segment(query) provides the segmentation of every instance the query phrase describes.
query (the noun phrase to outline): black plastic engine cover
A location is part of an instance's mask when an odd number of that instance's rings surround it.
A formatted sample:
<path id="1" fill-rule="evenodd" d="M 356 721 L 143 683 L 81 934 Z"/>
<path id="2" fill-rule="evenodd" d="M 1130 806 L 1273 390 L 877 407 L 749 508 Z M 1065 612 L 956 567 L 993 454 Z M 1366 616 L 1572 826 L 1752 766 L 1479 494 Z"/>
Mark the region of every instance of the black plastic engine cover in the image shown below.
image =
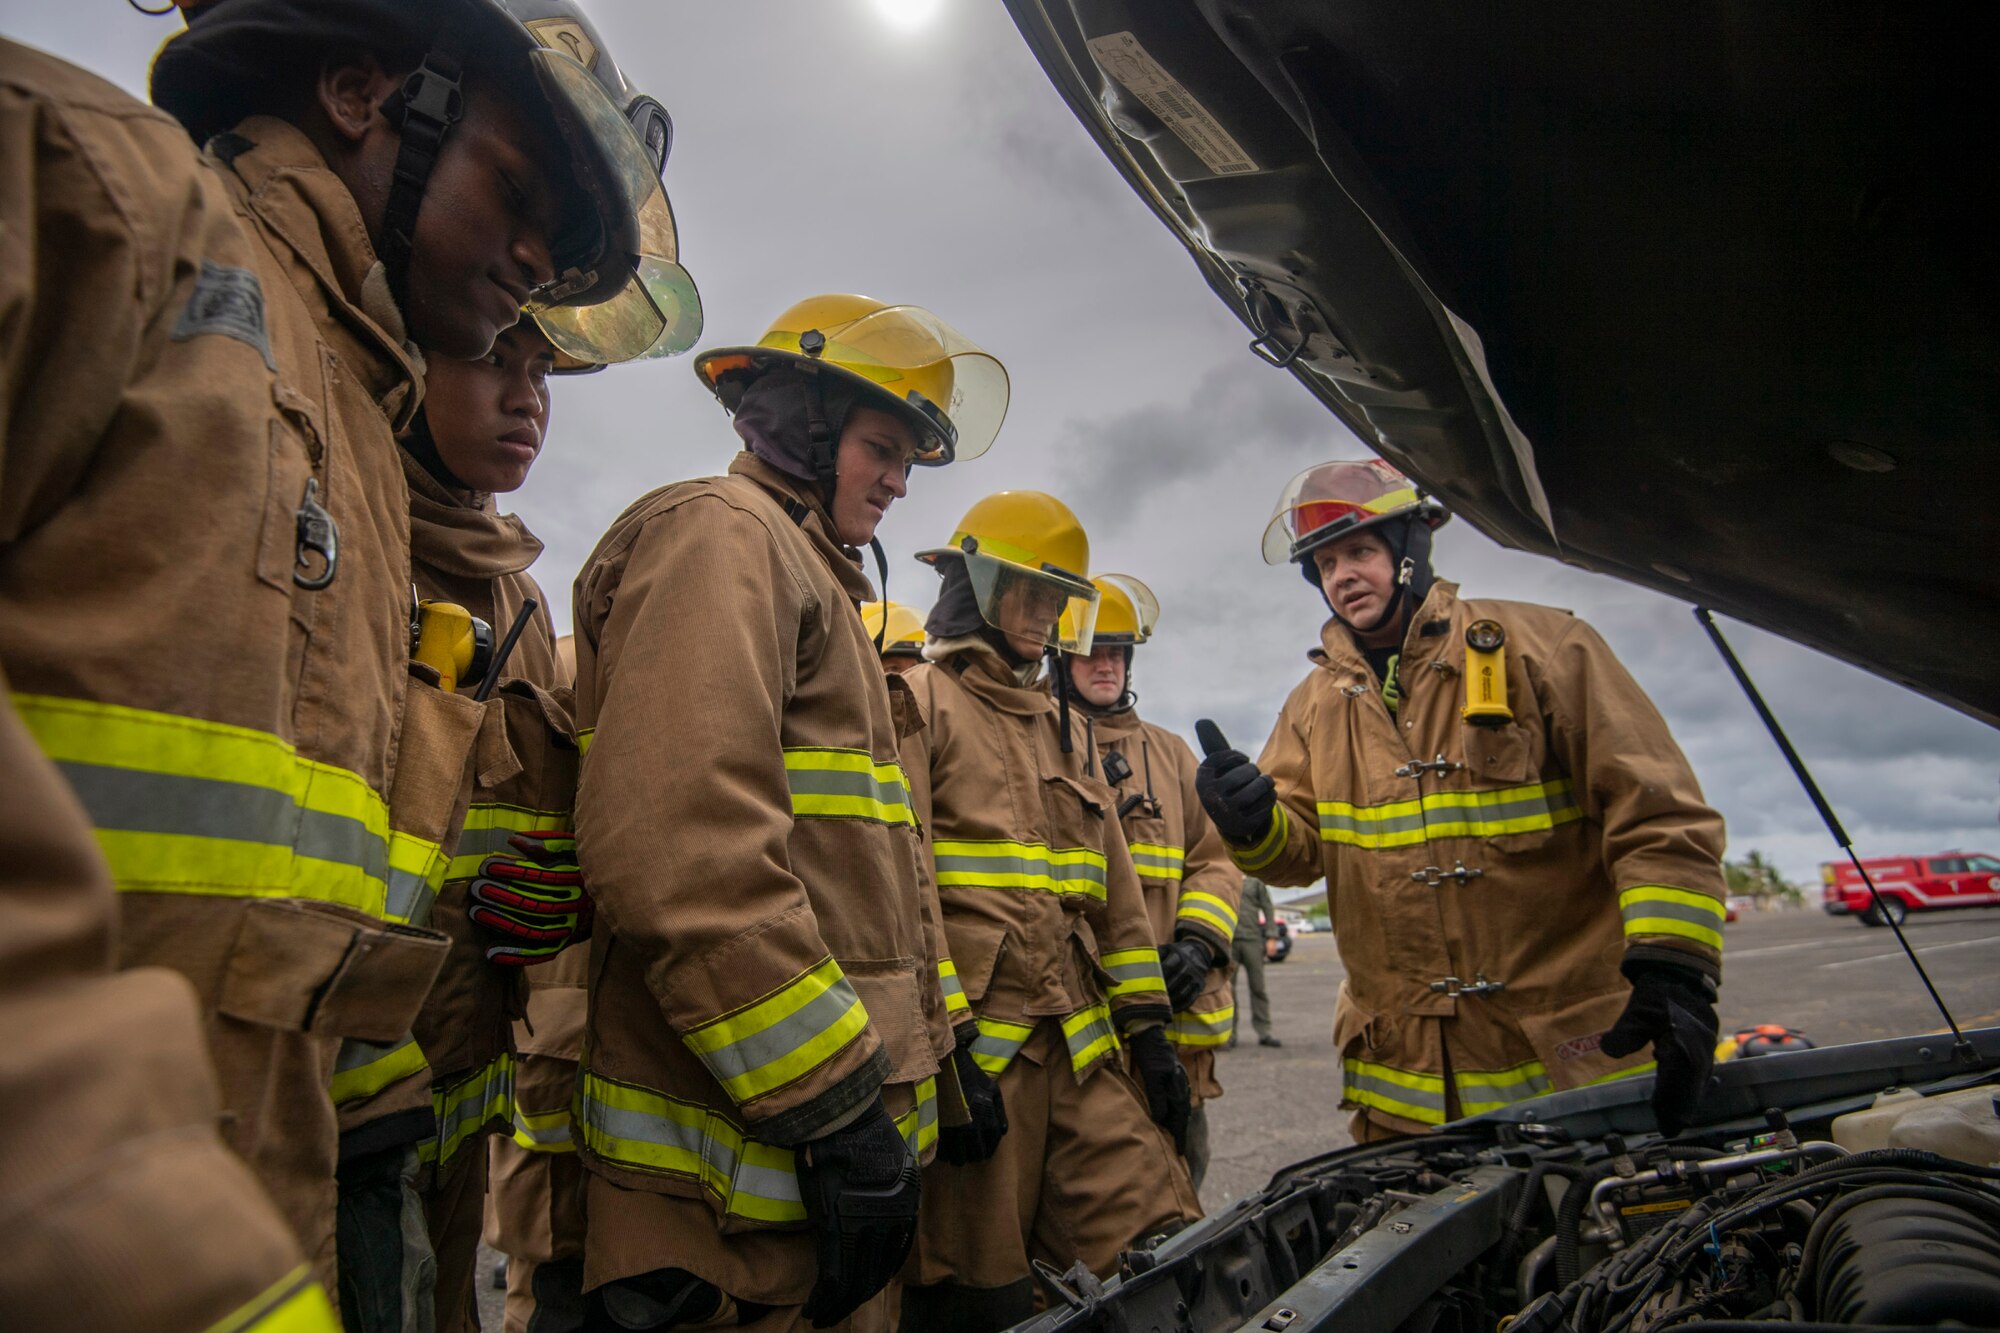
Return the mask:
<path id="1" fill-rule="evenodd" d="M 2000 1318 L 2000 1231 L 1970 1212 L 1941 1201 L 1922 1198 L 1880 1198 L 1857 1204 L 1832 1221 L 1818 1268 L 1816 1309 L 1821 1320 L 1846 1324 L 1931 1325 L 1950 1320 L 1984 1328 Z"/>

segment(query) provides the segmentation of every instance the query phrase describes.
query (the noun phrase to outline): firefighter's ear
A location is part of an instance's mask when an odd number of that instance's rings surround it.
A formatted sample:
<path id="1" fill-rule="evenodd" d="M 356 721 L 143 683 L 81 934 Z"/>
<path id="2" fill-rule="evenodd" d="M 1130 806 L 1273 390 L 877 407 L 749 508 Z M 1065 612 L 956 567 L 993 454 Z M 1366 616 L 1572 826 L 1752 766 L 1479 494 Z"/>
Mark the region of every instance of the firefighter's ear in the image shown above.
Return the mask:
<path id="1" fill-rule="evenodd" d="M 330 57 L 322 64 L 315 88 L 315 100 L 333 132 L 348 143 L 359 144 L 373 131 L 394 133 L 381 111 L 383 104 L 400 88 L 400 81 L 382 68 L 380 61 L 371 53 L 355 52 Z"/>

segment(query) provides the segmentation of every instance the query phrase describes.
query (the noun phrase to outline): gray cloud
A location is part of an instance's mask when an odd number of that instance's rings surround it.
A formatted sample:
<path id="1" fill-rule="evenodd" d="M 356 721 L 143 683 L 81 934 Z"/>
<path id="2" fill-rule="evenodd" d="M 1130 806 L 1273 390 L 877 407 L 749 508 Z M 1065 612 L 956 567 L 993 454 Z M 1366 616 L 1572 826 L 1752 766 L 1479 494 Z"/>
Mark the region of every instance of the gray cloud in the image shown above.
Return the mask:
<path id="1" fill-rule="evenodd" d="M 1242 749 L 1257 751 L 1317 639 L 1325 608 L 1292 568 L 1267 568 L 1257 552 L 1263 524 L 1284 481 L 1302 466 L 1360 446 L 1295 383 L 1245 352 L 1248 334 L 1207 290 L 1183 250 L 1123 183 L 1063 106 L 998 5 L 950 4 L 931 30 L 890 31 L 863 1 L 731 0 L 727 5 L 585 0 L 624 68 L 672 109 L 678 133 L 669 175 L 686 261 L 703 287 L 710 345 L 755 339 L 777 312 L 808 292 L 847 290 L 928 305 L 1007 361 L 1015 390 L 1006 429 L 987 458 L 918 476 L 881 531 L 892 557 L 891 595 L 925 606 L 934 586 L 909 555 L 944 538 L 973 500 L 1007 486 L 1055 490 L 1090 528 L 1096 568 L 1134 572 L 1154 585 L 1166 607 L 1158 637 L 1139 657 L 1137 682 L 1147 715 L 1190 735 L 1194 717 L 1213 716 Z M 1472 594 L 1569 606 L 1594 623 L 1657 702 L 1742 851 L 1757 845 L 1801 877 L 1833 852 L 1810 807 L 1681 602 L 1507 550 L 1455 522 L 1440 535 L 1438 565 Z M 1750 628 L 1728 630 L 1866 852 L 1919 851 L 1954 844 L 2000 849 L 1994 826 L 2000 735 L 1858 671 Z M 514 504 L 549 545 L 537 570 L 559 623 L 567 621 L 570 582 L 602 531 L 633 498 L 664 482 L 720 469 L 736 446 L 726 421 L 682 361 L 627 367 L 558 385 L 550 446 Z M 174 25 L 107 4 L 7 6 L 6 29 L 138 91 L 152 50 Z"/>

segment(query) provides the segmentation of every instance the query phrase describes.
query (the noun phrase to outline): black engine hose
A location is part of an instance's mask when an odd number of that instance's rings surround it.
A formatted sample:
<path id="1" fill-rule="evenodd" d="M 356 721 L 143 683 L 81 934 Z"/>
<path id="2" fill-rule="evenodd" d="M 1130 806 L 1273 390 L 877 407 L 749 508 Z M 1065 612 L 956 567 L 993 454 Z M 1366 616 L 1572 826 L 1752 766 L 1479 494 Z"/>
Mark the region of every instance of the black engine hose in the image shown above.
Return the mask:
<path id="1" fill-rule="evenodd" d="M 1525 1182 L 1519 1199 L 1507 1223 L 1501 1251 L 1503 1264 L 1511 1265 L 1524 1249 L 1526 1228 L 1542 1201 L 1544 1182 L 1549 1175 L 1558 1176 L 1573 1182 L 1582 1176 L 1586 1168 L 1577 1163 L 1540 1160 L 1533 1165 Z"/>
<path id="2" fill-rule="evenodd" d="M 1812 1290 L 1806 1285 L 1814 1275 L 1831 1226 L 1835 1219 L 1859 1204 L 1880 1199 L 1925 1199 L 1980 1214 L 2000 1229 L 2000 1199 L 1972 1190 L 1934 1184 L 1883 1184 L 1865 1187 L 1835 1199 L 1821 1210 L 1809 1230 L 1797 1268 L 1799 1278 L 1798 1291 L 1804 1295 Z"/>

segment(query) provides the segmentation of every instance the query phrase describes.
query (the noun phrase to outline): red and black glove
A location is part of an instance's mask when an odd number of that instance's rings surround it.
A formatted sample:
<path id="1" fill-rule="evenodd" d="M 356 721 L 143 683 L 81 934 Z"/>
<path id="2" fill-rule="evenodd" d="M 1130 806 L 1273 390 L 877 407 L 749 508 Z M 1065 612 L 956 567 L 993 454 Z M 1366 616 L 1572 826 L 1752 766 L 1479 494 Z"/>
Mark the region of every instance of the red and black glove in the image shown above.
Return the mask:
<path id="1" fill-rule="evenodd" d="M 567 946 L 589 938 L 595 909 L 585 889 L 577 857 L 574 833 L 568 829 L 518 833 L 508 840 L 516 854 L 497 853 L 487 857 L 468 893 L 468 917 L 499 938 L 486 949 L 487 960 L 498 965 L 524 966 L 547 962 Z"/>

